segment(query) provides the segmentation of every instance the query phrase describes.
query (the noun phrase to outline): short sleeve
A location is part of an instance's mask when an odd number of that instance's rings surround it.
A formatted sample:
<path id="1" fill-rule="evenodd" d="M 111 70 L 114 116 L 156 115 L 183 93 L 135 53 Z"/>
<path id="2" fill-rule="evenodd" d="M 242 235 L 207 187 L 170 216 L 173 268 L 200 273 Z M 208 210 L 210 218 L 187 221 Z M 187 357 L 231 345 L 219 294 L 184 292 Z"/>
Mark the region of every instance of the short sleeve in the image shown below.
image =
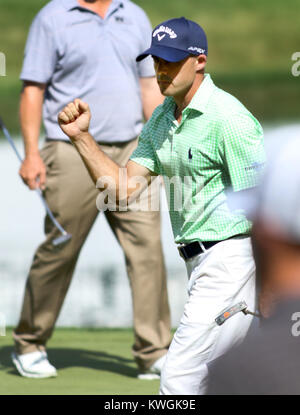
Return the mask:
<path id="1" fill-rule="evenodd" d="M 51 29 L 50 22 L 46 20 L 43 14 L 39 13 L 35 18 L 31 26 L 27 40 L 25 50 L 23 65 L 20 77 L 21 80 L 36 81 L 34 82 L 46 83 L 50 81 L 56 65 L 57 54 L 55 46 L 54 35 L 54 30 Z"/>
<path id="2" fill-rule="evenodd" d="M 239 191 L 248 188 L 256 186 L 265 164 L 265 154 L 263 134 L 262 128 L 257 120 L 249 114 L 237 114 L 226 120 L 223 125 L 221 139 L 219 145 L 219 150 L 222 161 L 224 162 L 229 176 L 231 185 L 234 191 Z"/>
<path id="3" fill-rule="evenodd" d="M 139 22 L 140 26 L 141 38 L 141 48 L 140 53 L 142 53 L 151 46 L 152 31 L 152 27 L 147 15 L 143 12 L 140 16 Z M 152 57 L 148 55 L 148 57 L 137 63 L 139 78 L 147 77 L 155 77 L 154 65 Z"/>
<path id="4" fill-rule="evenodd" d="M 129 159 L 147 168 L 152 172 L 157 173 L 155 174 L 160 174 L 159 163 L 158 165 L 157 159 L 149 134 L 149 129 L 151 118 L 148 122 L 144 127 L 139 137 L 138 145 L 137 147 Z"/>

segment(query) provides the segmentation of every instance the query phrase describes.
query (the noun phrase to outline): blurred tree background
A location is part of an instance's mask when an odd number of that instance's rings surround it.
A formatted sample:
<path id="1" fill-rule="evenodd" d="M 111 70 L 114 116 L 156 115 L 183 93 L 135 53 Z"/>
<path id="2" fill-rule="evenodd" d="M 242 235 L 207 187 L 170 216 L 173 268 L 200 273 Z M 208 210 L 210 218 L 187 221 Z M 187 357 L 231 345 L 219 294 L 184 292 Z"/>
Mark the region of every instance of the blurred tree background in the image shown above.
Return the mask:
<path id="1" fill-rule="evenodd" d="M 147 12 L 153 25 L 170 18 L 184 16 L 200 23 L 207 33 L 209 49 L 207 72 L 211 73 L 216 84 L 234 95 L 242 101 L 260 121 L 276 123 L 299 120 L 300 77 L 294 77 L 291 72 L 293 52 L 300 51 L 300 33 L 299 28 L 300 0 L 213 0 L 206 2 L 199 0 L 136 0 L 135 2 Z M 48 1 L 42 0 L 0 0 L 0 51 L 6 54 L 6 77 L 0 77 L 0 114 L 12 132 L 18 134 L 20 129 L 18 118 L 18 102 L 21 84 L 18 78 L 21 70 L 24 47 L 30 23 L 35 15 Z"/>

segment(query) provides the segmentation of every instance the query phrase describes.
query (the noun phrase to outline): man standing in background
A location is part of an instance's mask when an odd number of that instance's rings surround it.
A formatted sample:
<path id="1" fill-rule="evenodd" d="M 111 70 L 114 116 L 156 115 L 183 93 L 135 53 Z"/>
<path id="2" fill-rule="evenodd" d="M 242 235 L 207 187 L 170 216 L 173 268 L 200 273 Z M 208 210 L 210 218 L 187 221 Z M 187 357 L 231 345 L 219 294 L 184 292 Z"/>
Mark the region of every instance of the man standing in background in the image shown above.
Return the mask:
<path id="1" fill-rule="evenodd" d="M 49 363 L 46 352 L 46 344 L 52 333 L 71 280 L 80 250 L 98 214 L 96 203 L 98 191 L 93 184 L 77 152 L 57 125 L 57 115 L 63 106 L 78 96 L 90 103 L 93 113 L 91 131 L 104 152 L 121 165 L 125 165 L 137 144 L 137 138 L 142 128 L 143 112 L 146 119 L 150 117 L 154 109 L 162 100 L 154 75 L 153 63 L 150 58 L 140 63 L 136 63 L 135 57 L 148 47 L 151 31 L 150 23 L 143 10 L 129 0 L 52 0 L 40 11 L 33 21 L 27 42 L 21 78 L 24 82 L 20 105 L 20 119 L 25 148 L 25 158 L 19 173 L 30 189 L 40 186 L 51 209 L 62 226 L 73 236 L 66 245 L 55 247 L 51 244 L 58 231 L 47 217 L 45 223 L 46 239 L 36 251 L 27 281 L 23 306 L 19 323 L 14 332 L 16 351 L 11 357 L 21 376 L 38 378 L 56 376 L 56 369 Z M 130 210 L 126 212 L 106 211 L 105 215 L 124 252 L 132 292 L 135 341 L 133 347 L 133 354 L 142 378 L 158 377 L 170 340 L 170 321 L 165 272 L 160 235 L 160 211 L 136 212 Z M 38 145 L 42 111 L 46 134 L 46 142 L 40 154 Z"/>

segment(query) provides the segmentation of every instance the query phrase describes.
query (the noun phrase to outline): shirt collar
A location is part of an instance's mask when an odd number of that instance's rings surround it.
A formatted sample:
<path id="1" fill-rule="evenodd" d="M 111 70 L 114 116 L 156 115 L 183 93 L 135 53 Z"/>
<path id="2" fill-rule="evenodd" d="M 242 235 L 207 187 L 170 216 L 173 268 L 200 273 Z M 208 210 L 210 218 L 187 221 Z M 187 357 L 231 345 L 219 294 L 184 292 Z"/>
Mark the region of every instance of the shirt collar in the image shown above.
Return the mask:
<path id="1" fill-rule="evenodd" d="M 80 8 L 81 7 L 77 0 L 63 0 L 63 2 L 68 11 L 72 10 L 76 8 Z M 112 0 L 110 7 L 122 7 L 125 0 Z"/>
<path id="2" fill-rule="evenodd" d="M 204 79 L 196 92 L 187 108 L 192 109 L 193 109 L 202 113 L 206 112 L 205 111 L 210 98 L 216 87 L 210 76 L 210 74 L 204 74 Z"/>

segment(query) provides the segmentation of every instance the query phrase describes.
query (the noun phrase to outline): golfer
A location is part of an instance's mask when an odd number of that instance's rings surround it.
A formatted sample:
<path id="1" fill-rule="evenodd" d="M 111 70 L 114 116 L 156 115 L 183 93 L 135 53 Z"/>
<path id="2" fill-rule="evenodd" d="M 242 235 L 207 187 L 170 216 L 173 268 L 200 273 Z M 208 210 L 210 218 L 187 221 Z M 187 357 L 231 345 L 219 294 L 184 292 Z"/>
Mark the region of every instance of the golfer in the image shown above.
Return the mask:
<path id="1" fill-rule="evenodd" d="M 162 94 L 166 96 L 164 103 L 157 108 L 141 133 L 138 146 L 127 164 L 125 174 L 120 174 L 120 167 L 102 152 L 88 131 L 91 114 L 87 104 L 78 99 L 66 106 L 58 115 L 59 125 L 75 146 L 95 183 L 106 175 L 115 183 L 117 202 L 126 193 L 127 201 L 135 197 L 144 186 L 134 185 L 138 176 L 150 184 L 152 176 L 162 175 L 166 185 L 170 215 L 174 236 L 180 254 L 185 260 L 189 279 L 188 286 L 188 297 L 180 324 L 174 336 L 162 372 L 160 394 L 205 394 L 207 379 L 207 363 L 241 341 L 248 331 L 252 318 L 241 313 L 234 316 L 221 326 L 216 325 L 215 319 L 223 309 L 240 301 L 246 301 L 250 309 L 255 309 L 255 268 L 249 236 L 251 224 L 242 213 L 232 214 L 227 204 L 225 189 L 230 186 L 238 191 L 255 185 L 264 163 L 263 133 L 260 124 L 238 100 L 215 86 L 209 74 L 205 73 L 207 58 L 207 40 L 204 31 L 198 24 L 182 17 L 163 22 L 153 30 L 151 47 L 138 57 L 138 61 L 151 54 L 154 59 L 156 76 Z M 101 189 L 108 192 L 108 185 Z"/>

